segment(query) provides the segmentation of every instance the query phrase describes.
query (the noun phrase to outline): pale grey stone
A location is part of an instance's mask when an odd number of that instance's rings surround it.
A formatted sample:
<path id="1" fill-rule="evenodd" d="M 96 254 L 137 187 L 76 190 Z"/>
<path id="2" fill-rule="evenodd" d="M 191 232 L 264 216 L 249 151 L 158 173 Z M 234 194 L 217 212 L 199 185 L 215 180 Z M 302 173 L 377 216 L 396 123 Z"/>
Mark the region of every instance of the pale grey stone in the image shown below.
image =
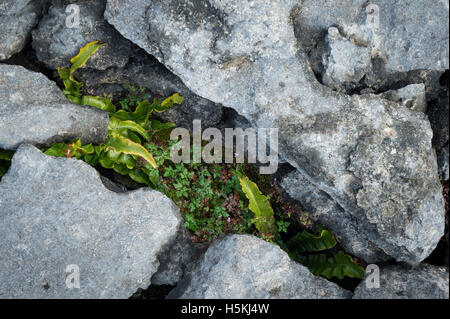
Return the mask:
<path id="1" fill-rule="evenodd" d="M 170 292 L 168 298 L 217 299 L 267 299 L 271 298 L 324 299 L 345 299 L 351 297 L 351 292 L 345 290 L 323 278 L 312 275 L 308 269 L 290 259 L 288 255 L 277 246 L 256 237 L 248 235 L 231 235 L 211 245 L 195 267 L 178 285 L 175 289 Z"/>
<path id="2" fill-rule="evenodd" d="M 55 4 L 50 7 L 47 14 L 40 21 L 37 29 L 32 32 L 32 46 L 36 53 L 37 59 L 42 62 L 48 67 L 56 70 L 58 66 L 63 67 L 70 66 L 70 59 L 78 54 L 79 50 L 91 41 L 98 41 L 107 45 L 100 48 L 88 61 L 86 66 L 92 68 L 103 70 L 112 66 L 124 67 L 128 61 L 131 49 L 131 43 L 125 39 L 111 26 L 103 19 L 106 0 L 99 1 L 67 1 L 67 3 Z M 70 15 L 66 11 L 68 4 L 76 4 L 79 9 L 79 27 L 72 27 L 66 23 L 66 18 Z"/>
<path id="3" fill-rule="evenodd" d="M 255 127 L 279 128 L 279 154 L 317 187 L 325 192 L 358 221 L 361 232 L 371 227 L 370 240 L 388 255 L 400 261 L 418 263 L 429 255 L 444 233 L 444 205 L 437 169 L 436 158 L 431 145 L 432 131 L 426 116 L 374 95 L 352 96 L 336 93 L 318 83 L 311 69 L 301 41 L 295 33 L 296 17 L 301 16 L 302 8 L 296 0 L 281 0 L 274 7 L 270 2 L 238 0 L 212 0 L 201 2 L 182 0 L 163 1 L 109 0 L 104 17 L 123 35 L 156 57 L 178 76 L 195 93 L 212 101 L 234 109 L 246 118 Z M 424 25 L 401 34 L 394 16 L 402 17 L 411 10 L 407 5 L 384 1 L 382 6 L 389 16 L 390 31 L 394 26 L 395 36 L 381 50 L 392 55 L 392 59 L 385 63 L 387 69 L 405 72 L 410 68 L 445 68 L 448 64 L 448 35 L 442 17 L 448 16 L 448 10 L 438 1 L 429 6 L 420 1 L 413 1 L 413 15 L 407 18 L 415 24 L 429 16 L 434 17 Z M 350 25 L 361 11 L 362 3 L 342 17 L 343 24 Z M 397 36 L 412 42 L 402 61 L 400 47 L 393 42 Z M 322 24 L 326 5 L 323 10 L 311 13 Z M 345 10 L 338 9 L 332 20 Z M 418 9 L 423 9 L 416 21 L 412 17 L 419 14 Z M 425 51 L 432 44 L 432 53 Z M 332 7 L 336 9 L 336 3 L 330 1 Z M 412 44 L 418 38 L 419 44 Z"/>
<path id="4" fill-rule="evenodd" d="M 353 298 L 356 299 L 449 299 L 449 272 L 447 267 L 440 267 L 424 264 L 422 264 L 415 268 L 412 268 L 399 265 L 386 266 L 379 269 L 380 279 L 380 284 L 379 288 L 370 288 L 366 284 L 368 273 L 365 278 L 356 289 Z"/>
<path id="5" fill-rule="evenodd" d="M 32 145 L 22 145 L 14 155 L 11 167 L 0 183 L 0 298 L 128 298 L 139 288 L 147 288 L 151 282 L 151 277 L 159 267 L 158 256 L 166 245 L 170 244 L 175 238 L 182 221 L 179 209 L 163 194 L 147 188 L 125 193 L 116 193 L 105 188 L 97 171 L 81 160 L 46 156 Z M 77 265 L 79 269 L 80 288 L 69 289 L 66 285 L 66 268 L 70 265 Z"/>
<path id="6" fill-rule="evenodd" d="M 192 129 L 193 121 L 197 119 L 202 121 L 202 127 L 209 127 L 219 123 L 222 118 L 223 109 L 222 105 L 214 103 L 193 93 L 183 84 L 181 80 L 155 59 L 139 48 L 133 48 L 129 63 L 123 67 L 111 67 L 103 71 L 92 69 L 83 69 L 78 73 L 80 80 L 85 83 L 84 89 L 90 94 L 96 95 L 111 94 L 114 96 L 123 96 L 128 93 L 122 84 L 127 83 L 132 85 L 137 89 L 141 87 L 147 88 L 153 96 L 163 97 L 167 97 L 173 94 L 178 93 L 184 97 L 182 104 L 164 112 L 153 114 L 162 120 L 175 123 L 179 126 Z"/>
<path id="7" fill-rule="evenodd" d="M 109 121 L 108 113 L 92 107 L 82 106 L 73 104 L 66 99 L 56 84 L 41 74 L 29 71 L 20 66 L 0 64 L 0 148 L 7 149 L 16 149 L 21 143 L 28 143 L 40 146 L 49 146 L 52 142 L 70 141 L 80 137 L 83 143 L 102 143 L 106 138 Z"/>
<path id="8" fill-rule="evenodd" d="M 360 83 L 364 76 L 372 71 L 371 48 L 366 46 L 360 46 L 350 41 L 342 36 L 336 27 L 332 27 L 328 29 L 326 40 L 330 50 L 322 57 L 325 70 L 322 80 L 325 84 L 332 88 L 339 90 L 343 88 L 347 90 L 353 89 L 359 87 Z"/>
<path id="9" fill-rule="evenodd" d="M 2 0 L 0 3 L 0 61 L 8 59 L 13 55 L 21 51 L 25 45 L 27 38 L 30 34 L 33 27 L 36 25 L 41 14 L 43 1 L 39 0 Z"/>
<path id="10" fill-rule="evenodd" d="M 425 69 L 442 71 L 449 68 L 449 39 L 448 35 L 449 21 L 449 8 L 448 1 L 424 1 L 418 0 L 404 1 L 377 0 L 368 2 L 364 0 L 351 0 L 343 2 L 338 0 L 305 0 L 300 3 L 296 1 L 297 5 L 293 14 L 296 33 L 303 49 L 307 52 L 314 51 L 317 43 L 321 41 L 327 29 L 332 26 L 340 28 L 348 38 L 355 42 L 363 43 L 373 49 L 372 57 L 382 62 L 383 67 L 387 73 L 394 73 Z"/>

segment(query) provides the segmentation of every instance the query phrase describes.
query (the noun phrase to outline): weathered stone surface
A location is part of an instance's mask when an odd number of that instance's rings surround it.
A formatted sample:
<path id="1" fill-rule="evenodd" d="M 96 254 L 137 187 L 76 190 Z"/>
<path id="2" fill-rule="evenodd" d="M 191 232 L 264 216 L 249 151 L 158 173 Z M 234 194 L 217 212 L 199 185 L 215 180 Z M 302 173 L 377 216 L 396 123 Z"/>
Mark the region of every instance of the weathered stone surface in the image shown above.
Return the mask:
<path id="1" fill-rule="evenodd" d="M 108 44 L 99 49 L 99 51 L 90 58 L 86 65 L 88 67 L 103 70 L 109 67 L 114 66 L 123 67 L 128 61 L 131 48 L 131 43 L 125 39 L 111 26 L 103 19 L 106 0 L 98 1 L 65 1 L 68 3 L 55 4 L 50 7 L 47 14 L 42 18 L 37 29 L 32 32 L 33 41 L 32 45 L 38 59 L 51 69 L 56 69 L 58 66 L 65 67 L 70 65 L 69 59 L 78 54 L 79 50 L 89 42 L 94 41 L 99 41 Z M 66 13 L 67 4 L 76 4 L 79 9 L 79 27 L 73 27 L 65 22 L 71 11 Z"/>
<path id="2" fill-rule="evenodd" d="M 153 96 L 167 97 L 175 93 L 180 93 L 184 98 L 182 104 L 168 111 L 157 114 L 162 120 L 172 122 L 182 127 L 191 128 L 193 120 L 198 119 L 202 121 L 202 127 L 214 126 L 222 119 L 222 105 L 214 103 L 193 93 L 182 83 L 180 79 L 168 70 L 160 63 L 141 49 L 133 47 L 129 63 L 124 68 L 112 67 L 103 71 L 88 69 L 79 70 L 79 77 L 85 84 L 85 88 L 90 94 L 99 95 L 103 95 L 103 93 L 111 93 L 117 96 L 127 92 L 122 85 L 125 83 L 129 83 L 137 88 L 142 87 L 148 88 Z"/>
<path id="3" fill-rule="evenodd" d="M 429 255 L 444 232 L 444 207 L 437 170 L 436 158 L 431 145 L 432 131 L 425 115 L 407 109 L 374 95 L 348 96 L 334 92 L 317 82 L 311 70 L 302 42 L 294 32 L 295 18 L 302 15 L 302 8 L 295 0 L 281 0 L 274 7 L 270 2 L 237 0 L 196 2 L 178 0 L 164 1 L 108 0 L 105 17 L 123 35 L 156 57 L 178 76 L 195 93 L 212 101 L 234 109 L 257 127 L 277 127 L 279 131 L 279 154 L 305 175 L 313 184 L 336 200 L 340 206 L 357 220 L 362 232 L 371 227 L 370 239 L 388 255 L 400 261 L 419 262 Z M 400 48 L 391 39 L 379 49 L 393 57 L 384 63 L 386 69 L 405 71 L 409 69 L 448 67 L 448 33 L 444 27 L 448 11 L 439 1 L 429 5 L 414 0 L 412 7 L 385 1 L 380 4 L 389 15 L 389 24 L 399 38 L 411 41 L 411 49 L 402 56 Z M 331 26 L 328 20 L 337 17 L 348 25 L 355 21 L 363 6 L 355 5 L 348 13 L 333 2 L 309 1 L 310 5 L 324 5 L 318 10 L 310 10 L 305 23 L 316 20 L 325 25 L 324 31 Z M 409 15 L 407 25 L 433 15 L 424 25 L 402 34 L 403 26 L 394 16 L 403 17 Z M 323 9 L 330 6 L 337 11 L 332 16 L 323 14 Z M 412 17 L 419 14 L 416 9 L 423 9 L 415 21 Z"/>
<path id="4" fill-rule="evenodd" d="M 282 178 L 281 185 L 291 198 L 297 200 L 308 214 L 311 219 L 318 222 L 323 225 L 328 229 L 332 229 L 338 241 L 345 251 L 359 257 L 368 263 L 386 261 L 390 259 L 373 241 L 370 237 L 374 229 L 369 225 L 361 225 L 357 219 L 339 206 L 336 201 L 331 198 L 325 192 L 321 191 L 306 179 L 302 174 L 297 171 L 292 171 Z"/>
<path id="5" fill-rule="evenodd" d="M 322 79 L 325 84 L 332 88 L 339 90 L 343 89 L 347 91 L 353 89 L 358 88 L 365 75 L 372 72 L 371 49 L 366 46 L 360 46 L 341 36 L 337 27 L 332 27 L 328 29 L 328 34 L 325 41 L 329 47 L 329 51 L 325 54 L 322 57 L 325 70 Z"/>
<path id="6" fill-rule="evenodd" d="M 180 227 L 176 240 L 162 252 L 158 258 L 160 265 L 157 272 L 153 275 L 151 280 L 153 285 L 169 285 L 176 286 L 178 282 L 182 279 L 183 275 L 191 270 L 196 261 L 201 255 L 205 251 L 206 247 L 204 244 L 192 244 L 190 240 L 190 235 L 188 230 L 184 227 Z"/>
<path id="7" fill-rule="evenodd" d="M 356 288 L 353 299 L 449 299 L 449 272 L 447 267 L 440 267 L 424 264 L 422 264 L 416 268 L 409 268 L 397 265 L 382 267 L 380 269 L 380 288 L 367 288 L 365 280 Z"/>
<path id="8" fill-rule="evenodd" d="M 433 144 L 438 150 L 449 142 L 449 92 L 447 87 L 447 90 L 440 90 L 439 94 L 436 100 L 429 103 L 427 113 L 434 133 L 433 140 Z"/>
<path id="9" fill-rule="evenodd" d="M 38 19 L 41 14 L 43 0 L 2 0 L 0 3 L 0 61 L 10 58 L 12 55 L 21 51 L 25 45 L 26 40 L 34 26 L 38 23 Z"/>
<path id="10" fill-rule="evenodd" d="M 344 3 L 337 0 L 306 0 L 297 6 L 293 16 L 297 36 L 303 49 L 307 52 L 314 51 L 329 27 L 336 26 L 344 33 L 346 37 L 354 42 L 371 48 L 373 57 L 376 63 L 381 63 L 382 68 L 388 73 L 408 72 L 408 71 L 424 69 L 442 71 L 449 68 L 449 44 L 448 29 L 449 7 L 447 1 L 440 1 L 426 2 L 418 0 L 404 2 L 400 1 L 378 0 L 368 2 L 363 0 L 351 0 Z"/>
<path id="11" fill-rule="evenodd" d="M 170 298 L 216 298 L 220 299 L 263 298 L 291 298 L 314 299 L 331 298 L 335 299 L 342 298 L 349 298 L 351 293 L 324 279 L 312 275 L 307 268 L 291 260 L 286 253 L 277 246 L 252 236 L 246 235 L 231 235 L 220 241 L 213 243 L 208 249 L 192 272 L 188 274 L 168 296 Z"/>
<path id="12" fill-rule="evenodd" d="M 75 159 L 55 158 L 47 156 L 31 145 L 22 145 L 13 157 L 11 168 L 0 184 L 0 298 L 128 298 L 139 288 L 146 288 L 150 285 L 151 277 L 158 269 L 159 263 L 157 258 L 163 247 L 174 240 L 182 221 L 178 208 L 164 194 L 148 189 L 143 189 L 127 193 L 115 193 L 105 188 L 96 170 L 83 162 Z M 80 289 L 70 289 L 66 287 L 66 266 L 76 264 L 80 272 Z"/>
<path id="13" fill-rule="evenodd" d="M 28 143 L 41 146 L 48 145 L 55 141 L 69 141 L 79 137 L 85 143 L 102 143 L 106 137 L 109 120 L 108 113 L 95 108 L 72 104 L 66 99 L 59 88 L 42 74 L 29 71 L 20 66 L 0 64 L 0 148 L 7 149 L 16 149 L 21 143 Z"/>
<path id="14" fill-rule="evenodd" d="M 412 110 L 425 113 L 427 108 L 426 101 L 426 97 L 425 86 L 422 82 L 422 84 L 411 84 L 405 87 L 401 88 L 397 90 L 390 90 L 382 93 L 381 96 L 384 98 L 388 99 Z"/>

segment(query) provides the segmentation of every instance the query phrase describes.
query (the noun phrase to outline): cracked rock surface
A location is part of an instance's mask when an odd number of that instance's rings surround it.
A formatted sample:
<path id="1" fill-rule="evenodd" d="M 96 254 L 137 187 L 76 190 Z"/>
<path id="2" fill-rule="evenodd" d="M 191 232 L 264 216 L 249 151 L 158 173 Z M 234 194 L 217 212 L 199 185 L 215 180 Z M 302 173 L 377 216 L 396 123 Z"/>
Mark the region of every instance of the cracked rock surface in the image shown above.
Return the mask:
<path id="1" fill-rule="evenodd" d="M 79 160 L 46 156 L 32 145 L 22 145 L 14 155 L 11 168 L 0 183 L 0 278 L 0 298 L 128 298 L 139 288 L 147 288 L 151 282 L 151 277 L 159 267 L 158 256 L 164 247 L 170 244 L 175 238 L 182 221 L 179 209 L 163 194 L 153 190 L 145 189 L 124 193 L 114 193 L 104 186 L 98 173 L 87 164 Z M 80 289 L 69 289 L 66 285 L 66 270 L 69 265 L 75 265 L 79 268 Z"/>
<path id="2" fill-rule="evenodd" d="M 311 70 L 302 40 L 296 34 L 296 18 L 303 13 L 297 0 L 282 0 L 275 6 L 265 2 L 234 0 L 211 0 L 200 3 L 188 1 L 162 1 L 108 0 L 105 17 L 120 33 L 154 56 L 178 76 L 195 93 L 212 101 L 234 109 L 256 127 L 277 127 L 279 131 L 279 154 L 301 172 L 310 182 L 333 198 L 346 212 L 358 221 L 358 231 L 367 233 L 373 243 L 387 255 L 401 261 L 416 263 L 427 257 L 444 233 L 444 204 L 437 170 L 436 157 L 431 145 L 432 131 L 426 116 L 374 95 L 350 96 L 332 91 L 318 82 Z M 400 38 L 418 39 L 418 45 L 412 43 L 405 59 L 400 59 L 401 47 L 388 39 L 381 50 L 390 54 L 391 59 L 384 64 L 386 69 L 395 71 L 430 67 L 442 69 L 448 66 L 448 40 L 440 39 L 445 26 L 436 26 L 433 18 L 428 24 L 419 27 L 417 35 L 394 28 Z M 346 24 L 357 23 L 362 4 L 352 9 L 341 9 L 335 14 Z M 448 16 L 448 10 L 434 2 L 435 6 L 424 6 L 422 1 L 413 1 L 413 10 L 422 9 L 437 16 Z M 385 1 L 379 4 L 403 17 L 402 8 L 408 13 L 410 9 Z M 321 14 L 318 9 L 307 11 L 313 15 L 306 18 L 324 24 L 328 30 L 330 22 L 312 16 Z M 427 28 L 433 29 L 434 38 L 443 42 L 421 39 Z M 428 54 L 430 44 L 440 43 L 439 48 Z M 389 19 L 391 27 L 397 25 Z"/>
<path id="3" fill-rule="evenodd" d="M 353 298 L 356 299 L 449 299 L 449 270 L 445 267 L 440 267 L 424 264 L 412 269 L 399 265 L 386 266 L 379 269 L 380 278 L 379 287 L 368 288 L 364 280 L 356 289 Z"/>
<path id="4" fill-rule="evenodd" d="M 93 56 L 87 63 L 86 67 L 102 70 L 112 66 L 123 67 L 128 62 L 132 44 L 121 36 L 118 32 L 103 19 L 103 14 L 105 7 L 106 0 L 98 1 L 81 1 L 75 2 L 79 9 L 79 25 L 78 27 L 65 23 L 69 15 L 66 11 L 69 4 L 75 1 L 65 1 L 61 3 L 56 2 L 49 8 L 48 12 L 39 23 L 38 28 L 32 32 L 32 45 L 36 53 L 37 59 L 45 64 L 48 68 L 56 70 L 58 66 L 63 67 L 70 66 L 70 59 L 78 54 L 79 50 L 89 42 L 94 41 L 98 41 L 108 44 L 99 49 L 98 53 Z"/>
<path id="5" fill-rule="evenodd" d="M 102 143 L 106 138 L 109 119 L 108 113 L 95 108 L 73 104 L 66 99 L 57 85 L 40 73 L 29 71 L 20 66 L 0 64 L 0 148 L 7 149 L 16 149 L 21 143 L 28 143 L 39 146 L 50 146 L 52 142 L 70 141 L 80 137 L 83 143 Z"/>

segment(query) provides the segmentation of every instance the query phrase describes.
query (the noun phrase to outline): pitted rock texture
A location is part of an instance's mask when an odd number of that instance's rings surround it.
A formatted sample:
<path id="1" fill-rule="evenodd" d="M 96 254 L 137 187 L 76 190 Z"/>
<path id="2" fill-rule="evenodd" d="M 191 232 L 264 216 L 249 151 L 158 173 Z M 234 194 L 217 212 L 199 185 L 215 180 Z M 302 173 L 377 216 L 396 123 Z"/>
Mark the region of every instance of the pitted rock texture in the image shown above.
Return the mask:
<path id="1" fill-rule="evenodd" d="M 19 52 L 24 48 L 27 38 L 30 34 L 32 29 L 37 23 L 42 11 L 43 4 L 46 0 L 2 0 L 0 3 L 0 61 L 8 59 L 13 55 Z"/>
<path id="2" fill-rule="evenodd" d="M 231 235 L 220 241 L 213 243 L 199 261 L 197 265 L 174 290 L 170 291 L 169 298 L 218 299 L 291 298 L 314 299 L 342 299 L 351 297 L 351 293 L 320 277 L 313 276 L 307 268 L 291 260 L 288 255 L 277 246 L 252 236 L 246 235 Z"/>
<path id="3" fill-rule="evenodd" d="M 0 298 L 128 298 L 139 288 L 147 288 L 151 282 L 151 276 L 157 271 L 159 264 L 157 257 L 165 246 L 170 244 L 175 238 L 182 221 L 179 209 L 164 194 L 146 188 L 126 193 L 116 193 L 107 189 L 95 169 L 80 160 L 46 156 L 32 145 L 22 145 L 14 155 L 11 168 L 0 183 L 0 288 Z M 69 289 L 66 285 L 66 276 L 74 273 L 74 268 L 66 268 L 70 265 L 76 265 L 79 270 L 80 288 Z M 71 283 L 76 283 L 71 277 L 67 277 Z"/>
<path id="4" fill-rule="evenodd" d="M 106 0 L 98 1 L 66 1 L 63 3 L 56 3 L 49 8 L 48 12 L 39 23 L 38 28 L 32 32 L 32 36 L 33 40 L 32 45 L 36 53 L 37 59 L 44 63 L 47 67 L 56 70 L 58 66 L 63 67 L 70 66 L 70 59 L 74 56 L 78 54 L 79 50 L 89 42 L 94 41 L 98 41 L 108 44 L 99 49 L 88 61 L 86 66 L 92 68 L 103 70 L 111 66 L 124 67 L 128 61 L 132 44 L 121 36 L 118 32 L 103 19 Z M 70 20 L 71 8 L 68 4 L 73 4 L 77 5 L 79 12 L 79 26 L 73 26 L 74 21 Z"/>
<path id="5" fill-rule="evenodd" d="M 169 285 L 176 286 L 178 282 L 182 279 L 184 274 L 190 271 L 198 258 L 203 254 L 207 247 L 205 244 L 192 244 L 190 238 L 190 233 L 183 225 L 179 230 L 176 240 L 169 246 L 167 246 L 158 258 L 160 265 L 157 272 L 152 277 L 152 284 L 157 285 Z"/>
<path id="6" fill-rule="evenodd" d="M 330 196 L 361 225 L 360 231 L 371 229 L 368 235 L 376 245 L 388 255 L 399 261 L 418 263 L 429 255 L 444 233 L 444 205 L 437 171 L 436 158 L 431 146 L 432 131 L 426 116 L 374 95 L 350 96 L 334 92 L 318 83 L 311 69 L 301 40 L 295 34 L 296 17 L 302 14 L 300 2 L 292 0 L 280 0 L 275 7 L 271 2 L 238 0 L 213 0 L 197 2 L 179 0 L 165 1 L 108 0 L 105 17 L 120 33 L 156 57 L 173 72 L 195 93 L 212 101 L 234 109 L 249 120 L 254 127 L 275 127 L 279 129 L 279 154 L 302 173 L 312 183 Z M 440 69 L 448 66 L 448 39 L 441 39 L 442 32 L 447 36 L 444 19 L 431 19 L 414 34 L 401 29 L 393 29 L 399 38 L 411 41 L 411 49 L 402 56 L 402 48 L 388 38 L 380 49 L 392 56 L 385 64 L 385 69 L 402 71 L 433 66 Z M 436 2 L 429 6 L 420 1 L 413 1 L 412 10 L 423 9 L 422 15 L 426 18 L 425 12 L 435 13 L 437 17 L 448 16 L 448 10 Z M 361 4 L 347 12 L 341 8 L 334 15 L 349 25 L 356 21 L 361 10 Z M 392 10 L 402 17 L 412 9 L 404 5 L 385 1 L 379 4 L 385 11 Z M 322 9 L 308 12 L 327 30 L 332 26 L 326 18 L 317 18 Z M 429 37 L 428 29 L 435 36 Z M 389 20 L 392 28 L 395 21 Z"/>
<path id="7" fill-rule="evenodd" d="M 439 267 L 426 264 L 422 264 L 415 268 L 411 268 L 398 265 L 387 266 L 378 268 L 380 277 L 379 284 L 379 288 L 374 287 L 370 284 L 366 286 L 366 280 L 370 280 L 367 276 L 356 289 L 353 298 L 356 299 L 449 299 L 449 270 L 445 267 Z"/>
<path id="8" fill-rule="evenodd" d="M 20 66 L 0 64 L 0 148 L 7 149 L 16 149 L 21 143 L 28 143 L 40 146 L 50 146 L 52 142 L 69 141 L 80 137 L 83 143 L 102 143 L 106 138 L 109 119 L 107 112 L 91 107 L 76 105 L 68 101 L 54 82 L 39 73 L 29 71 Z"/>

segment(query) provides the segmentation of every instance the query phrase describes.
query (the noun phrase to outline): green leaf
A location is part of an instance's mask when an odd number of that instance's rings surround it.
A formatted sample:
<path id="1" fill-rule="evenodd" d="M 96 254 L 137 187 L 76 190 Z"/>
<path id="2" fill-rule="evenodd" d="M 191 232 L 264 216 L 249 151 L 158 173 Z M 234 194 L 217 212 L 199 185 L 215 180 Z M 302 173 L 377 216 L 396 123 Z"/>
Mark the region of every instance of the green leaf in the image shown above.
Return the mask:
<path id="1" fill-rule="evenodd" d="M 363 267 L 355 263 L 352 258 L 348 255 L 341 251 L 333 255 L 333 257 L 328 258 L 325 254 L 321 254 L 304 256 L 296 256 L 295 259 L 296 260 L 305 266 L 315 275 L 320 275 L 324 276 L 329 279 L 333 277 L 337 277 L 338 279 L 342 279 L 346 276 L 353 278 L 363 279 L 365 271 Z"/>
<path id="2" fill-rule="evenodd" d="M 60 77 L 63 82 L 65 89 L 63 90 L 63 94 L 71 101 L 77 104 L 81 104 L 81 95 L 82 97 L 81 89 L 83 85 L 83 83 L 74 81 L 70 78 L 70 69 L 68 68 L 62 68 L 58 67 L 57 69 Z"/>
<path id="3" fill-rule="evenodd" d="M 72 64 L 70 68 L 70 73 L 69 78 L 73 81 L 75 81 L 72 76 L 75 70 L 84 66 L 90 57 L 101 47 L 107 44 L 103 43 L 98 45 L 99 41 L 92 41 L 87 44 L 81 49 L 80 50 L 78 54 L 70 60 Z"/>
<path id="4" fill-rule="evenodd" d="M 132 170 L 128 168 L 127 167 L 127 166 L 123 164 L 115 163 L 113 167 L 114 170 L 118 173 L 122 175 L 129 175 Z"/>
<path id="5" fill-rule="evenodd" d="M 333 248 L 336 244 L 336 241 L 334 237 L 330 232 L 326 230 L 322 230 L 321 234 L 318 237 L 305 231 L 299 233 L 289 240 L 286 244 L 290 252 L 297 254 L 300 254 L 304 252 L 314 252 L 321 251 Z"/>
<path id="6" fill-rule="evenodd" d="M 274 212 L 266 196 L 261 193 L 257 185 L 253 182 L 246 176 L 240 176 L 240 182 L 242 189 L 249 201 L 249 208 L 255 215 L 253 221 L 258 231 L 262 234 L 270 234 L 274 235 L 276 231 L 274 215 Z"/>
<path id="7" fill-rule="evenodd" d="M 108 129 L 111 130 L 120 130 L 124 129 L 133 131 L 138 133 L 143 136 L 146 140 L 150 140 L 150 137 L 145 129 L 140 125 L 133 121 L 128 120 L 126 121 L 122 121 L 116 118 L 112 117 L 111 116 Z"/>
<path id="8" fill-rule="evenodd" d="M 153 157 L 143 146 L 132 141 L 131 140 L 117 134 L 114 134 L 108 138 L 106 142 L 106 146 L 108 150 L 114 150 L 115 152 L 122 153 L 139 156 L 146 160 L 146 161 L 152 165 L 152 167 L 157 168 L 157 164 Z"/>
<path id="9" fill-rule="evenodd" d="M 116 108 L 109 99 L 103 97 L 91 96 L 82 96 L 80 104 L 84 105 L 91 106 L 110 112 L 115 112 Z"/>
<path id="10" fill-rule="evenodd" d="M 99 164 L 100 157 L 95 153 L 91 154 L 86 154 L 84 157 L 84 161 L 92 166 L 95 166 Z"/>

